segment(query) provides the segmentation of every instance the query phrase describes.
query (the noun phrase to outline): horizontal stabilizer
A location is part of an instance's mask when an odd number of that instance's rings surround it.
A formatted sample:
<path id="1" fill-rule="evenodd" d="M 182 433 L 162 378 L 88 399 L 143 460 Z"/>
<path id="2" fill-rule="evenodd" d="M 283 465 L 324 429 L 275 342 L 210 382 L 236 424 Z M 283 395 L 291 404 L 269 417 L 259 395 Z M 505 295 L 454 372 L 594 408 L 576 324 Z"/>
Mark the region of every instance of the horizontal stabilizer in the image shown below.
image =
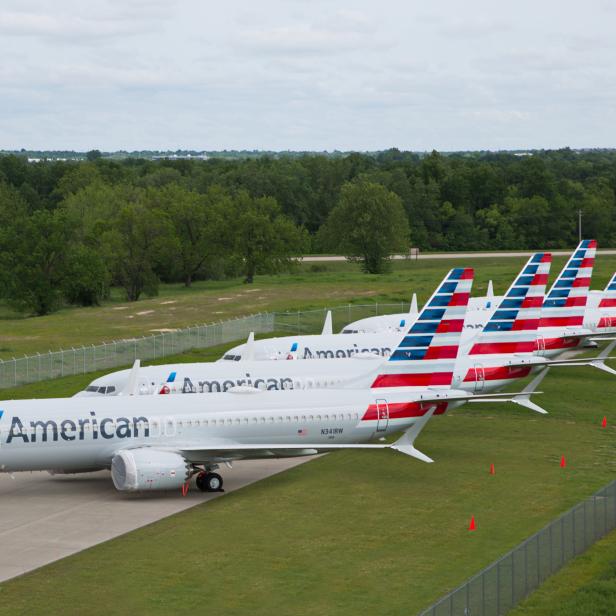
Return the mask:
<path id="1" fill-rule="evenodd" d="M 469 402 L 511 402 L 542 414 L 548 414 L 545 410 L 530 400 L 530 395 L 542 393 L 537 391 L 537 388 L 549 371 L 549 367 L 545 367 L 519 394 L 495 394 L 471 398 Z"/>

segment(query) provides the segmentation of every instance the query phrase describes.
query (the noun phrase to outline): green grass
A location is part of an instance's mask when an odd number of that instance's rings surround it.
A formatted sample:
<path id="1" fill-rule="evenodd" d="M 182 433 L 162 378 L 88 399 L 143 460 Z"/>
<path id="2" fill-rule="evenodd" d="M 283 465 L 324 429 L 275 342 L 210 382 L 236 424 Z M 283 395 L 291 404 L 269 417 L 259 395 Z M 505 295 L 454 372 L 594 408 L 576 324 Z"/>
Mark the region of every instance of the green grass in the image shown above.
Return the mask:
<path id="1" fill-rule="evenodd" d="M 613 531 L 583 554 L 572 561 L 547 581 L 515 610 L 511 612 L 511 616 L 613 616 L 616 611 L 616 531 Z"/>
<path id="2" fill-rule="evenodd" d="M 325 263 L 325 272 L 310 272 L 311 264 L 303 264 L 295 273 L 276 276 L 258 276 L 253 285 L 245 285 L 239 280 L 197 282 L 190 290 L 178 284 L 162 285 L 159 296 L 134 303 L 124 302 L 116 289 L 111 300 L 99 307 L 83 308 L 67 308 L 48 316 L 24 318 L 4 308 L 0 312 L 0 359 L 55 350 L 156 333 L 160 329 L 175 328 L 227 319 L 236 316 L 272 310 L 278 311 L 317 308 L 351 302 L 355 304 L 379 302 L 408 302 L 413 291 L 418 293 L 420 301 L 426 300 L 437 283 L 450 267 L 476 265 L 476 278 L 473 295 L 483 295 L 489 279 L 494 280 L 496 292 L 504 291 L 525 261 L 525 257 L 470 260 L 453 259 L 418 261 L 395 261 L 391 273 L 379 276 L 362 274 L 357 265 L 344 262 Z M 603 288 L 616 267 L 616 256 L 601 256 L 597 261 L 594 288 Z M 565 261 L 565 257 L 557 257 L 552 269 L 558 271 Z"/>
<path id="3" fill-rule="evenodd" d="M 612 402 L 616 394 L 616 378 L 589 368 L 556 369 L 544 382 L 540 403 L 551 412 L 545 417 L 505 405 L 466 407 L 432 420 L 417 445 L 437 461 L 430 466 L 392 452 L 337 452 L 133 532 L 0 585 L 0 614 L 108 614 L 274 614 L 413 614 L 425 607 L 613 478 L 616 467 L 614 452 L 616 422 Z M 479 529 L 471 534 L 466 529 L 472 514 Z M 567 469 L 559 468 L 560 455 L 567 455 Z M 599 426 L 604 414 L 611 422 L 606 430 Z M 496 476 L 488 475 L 490 462 L 496 465 Z M 67 379 L 66 395 L 75 383 Z"/>

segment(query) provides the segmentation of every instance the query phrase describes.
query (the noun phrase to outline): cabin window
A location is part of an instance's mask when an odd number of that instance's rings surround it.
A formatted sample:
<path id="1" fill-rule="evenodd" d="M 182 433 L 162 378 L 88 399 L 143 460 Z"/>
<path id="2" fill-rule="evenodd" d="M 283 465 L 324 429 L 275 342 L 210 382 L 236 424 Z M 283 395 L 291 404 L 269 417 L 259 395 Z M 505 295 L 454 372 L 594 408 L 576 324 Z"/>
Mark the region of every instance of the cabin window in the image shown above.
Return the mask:
<path id="1" fill-rule="evenodd" d="M 266 421 L 265 417 L 261 417 L 260 419 L 261 423 L 265 423 Z"/>
<path id="2" fill-rule="evenodd" d="M 317 421 L 321 421 L 322 417 L 321 419 L 321 415 L 317 415 L 316 418 Z"/>
<path id="3" fill-rule="evenodd" d="M 236 418 L 235 421 L 236 425 L 239 425 L 241 423 L 241 419 L 240 418 Z"/>
<path id="4" fill-rule="evenodd" d="M 269 417 L 269 423 L 273 424 L 274 422 L 274 417 Z"/>
<path id="5" fill-rule="evenodd" d="M 299 421 L 299 417 L 298 416 L 294 416 L 293 419 L 293 421 L 297 423 Z"/>
<path id="6" fill-rule="evenodd" d="M 247 424 L 249 423 L 249 421 L 248 417 L 245 417 L 244 419 L 244 423 Z"/>

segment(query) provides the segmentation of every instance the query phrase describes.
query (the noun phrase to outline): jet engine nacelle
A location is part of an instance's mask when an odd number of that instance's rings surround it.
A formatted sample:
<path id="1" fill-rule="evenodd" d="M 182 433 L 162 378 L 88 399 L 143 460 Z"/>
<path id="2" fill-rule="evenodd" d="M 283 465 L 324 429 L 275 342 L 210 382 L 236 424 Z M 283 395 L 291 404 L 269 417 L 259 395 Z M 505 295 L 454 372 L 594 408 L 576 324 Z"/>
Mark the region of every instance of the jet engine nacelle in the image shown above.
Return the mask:
<path id="1" fill-rule="evenodd" d="M 173 489 L 181 487 L 191 477 L 191 466 L 179 453 L 158 450 L 145 447 L 121 451 L 113 457 L 111 467 L 112 480 L 116 488 L 121 491 L 136 491 Z"/>

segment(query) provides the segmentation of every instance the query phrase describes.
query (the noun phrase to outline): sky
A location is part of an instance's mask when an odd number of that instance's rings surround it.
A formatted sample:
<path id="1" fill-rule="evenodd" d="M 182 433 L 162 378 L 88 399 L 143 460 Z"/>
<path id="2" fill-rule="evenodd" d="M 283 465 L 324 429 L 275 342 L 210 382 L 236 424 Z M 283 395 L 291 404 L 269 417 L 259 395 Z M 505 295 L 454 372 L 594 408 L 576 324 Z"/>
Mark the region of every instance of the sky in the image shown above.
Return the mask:
<path id="1" fill-rule="evenodd" d="M 382 1 L 352 0 L 275 0 L 214 2 L 203 0 L 2 0 L 0 7 L 0 149 L 136 150 L 151 149 L 383 150 L 392 147 L 414 151 L 586 147 L 616 147 L 616 0 L 518 0 L 508 3 L 483 0 Z"/>

